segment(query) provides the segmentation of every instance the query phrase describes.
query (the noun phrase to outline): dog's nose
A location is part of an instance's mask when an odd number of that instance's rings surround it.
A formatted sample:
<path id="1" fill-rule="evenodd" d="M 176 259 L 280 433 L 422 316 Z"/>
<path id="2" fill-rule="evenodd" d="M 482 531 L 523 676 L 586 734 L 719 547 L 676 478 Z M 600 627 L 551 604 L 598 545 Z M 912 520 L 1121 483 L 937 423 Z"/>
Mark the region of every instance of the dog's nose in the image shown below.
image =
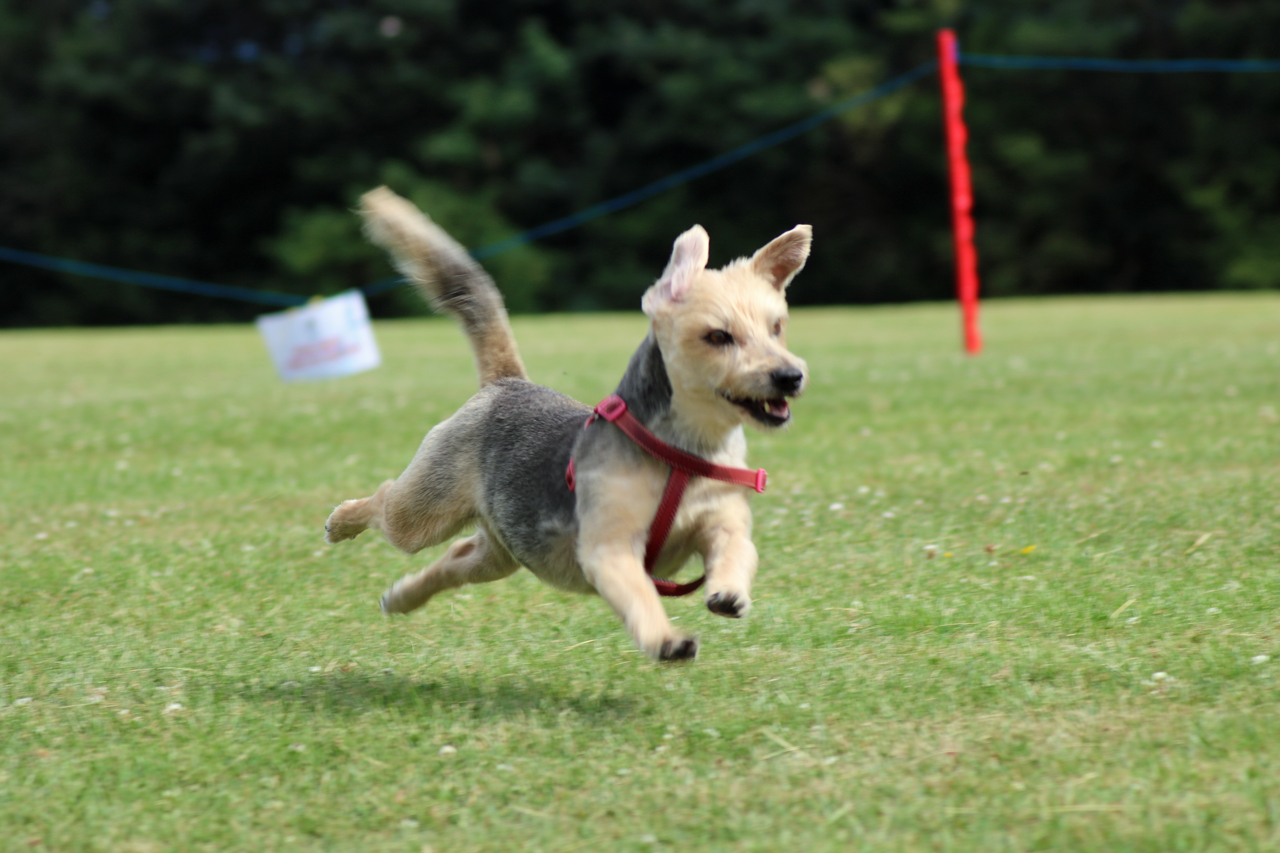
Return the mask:
<path id="1" fill-rule="evenodd" d="M 804 376 L 803 371 L 793 368 L 784 368 L 772 372 L 770 376 L 775 387 L 783 394 L 790 394 L 798 391 L 803 382 Z"/>

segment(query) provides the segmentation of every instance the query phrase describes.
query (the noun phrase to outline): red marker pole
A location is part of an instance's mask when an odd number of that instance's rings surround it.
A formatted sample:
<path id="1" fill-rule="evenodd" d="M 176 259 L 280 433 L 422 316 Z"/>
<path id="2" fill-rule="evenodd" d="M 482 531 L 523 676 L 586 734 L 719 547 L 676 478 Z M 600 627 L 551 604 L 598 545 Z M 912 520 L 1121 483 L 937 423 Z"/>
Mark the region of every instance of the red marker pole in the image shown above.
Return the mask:
<path id="1" fill-rule="evenodd" d="M 978 322 L 978 299 L 979 285 L 972 213 L 973 202 L 970 169 L 966 154 L 967 132 L 962 113 L 964 92 L 958 69 L 958 47 L 954 31 L 949 28 L 937 32 L 937 42 L 946 144 L 950 178 L 950 191 L 957 288 L 957 296 L 962 312 L 965 350 L 974 356 L 981 351 L 982 343 Z"/>

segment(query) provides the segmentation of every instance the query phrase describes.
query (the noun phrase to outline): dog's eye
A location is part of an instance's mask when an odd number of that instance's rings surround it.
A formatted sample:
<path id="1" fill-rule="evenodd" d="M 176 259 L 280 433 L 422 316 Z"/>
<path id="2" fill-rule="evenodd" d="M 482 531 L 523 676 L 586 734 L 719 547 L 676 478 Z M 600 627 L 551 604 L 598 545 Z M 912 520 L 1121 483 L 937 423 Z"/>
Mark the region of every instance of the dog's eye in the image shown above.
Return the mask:
<path id="1" fill-rule="evenodd" d="M 704 338 L 707 342 L 715 346 L 726 346 L 734 343 L 734 339 L 727 331 L 721 330 L 713 330 L 707 334 Z"/>
<path id="2" fill-rule="evenodd" d="M 772 335 L 776 337 L 780 335 L 782 330 L 782 322 L 783 321 L 779 320 L 774 323 L 772 331 Z"/>

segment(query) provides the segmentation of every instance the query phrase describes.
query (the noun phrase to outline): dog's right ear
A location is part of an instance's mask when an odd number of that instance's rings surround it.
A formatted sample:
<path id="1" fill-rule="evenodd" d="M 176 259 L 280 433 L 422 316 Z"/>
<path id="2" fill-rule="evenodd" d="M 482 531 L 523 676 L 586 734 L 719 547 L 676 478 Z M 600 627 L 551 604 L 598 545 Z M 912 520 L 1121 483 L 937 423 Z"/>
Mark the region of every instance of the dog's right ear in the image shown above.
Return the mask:
<path id="1" fill-rule="evenodd" d="M 642 300 L 642 310 L 651 317 L 665 304 L 682 301 L 697 274 L 706 268 L 709 256 L 709 237 L 702 225 L 695 225 L 676 239 L 668 265 L 656 283 L 649 288 Z"/>

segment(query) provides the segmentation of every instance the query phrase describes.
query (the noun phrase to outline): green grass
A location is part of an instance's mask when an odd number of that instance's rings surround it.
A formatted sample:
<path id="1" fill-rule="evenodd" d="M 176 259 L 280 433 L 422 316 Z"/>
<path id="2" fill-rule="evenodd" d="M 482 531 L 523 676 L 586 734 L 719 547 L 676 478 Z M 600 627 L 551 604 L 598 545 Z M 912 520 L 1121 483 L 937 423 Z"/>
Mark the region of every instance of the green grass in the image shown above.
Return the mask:
<path id="1" fill-rule="evenodd" d="M 1280 297 L 1266 295 L 1009 301 L 985 306 L 986 353 L 975 360 L 958 355 L 958 322 L 950 306 L 795 312 L 790 338 L 814 377 L 789 432 L 752 438 L 752 462 L 769 468 L 771 489 L 755 501 L 761 569 L 749 620 L 721 620 L 693 601 L 670 601 L 669 612 L 703 638 L 693 664 L 659 667 L 639 655 L 602 601 L 554 592 L 526 574 L 442 597 L 409 618 L 384 620 L 375 603 L 387 583 L 439 551 L 407 558 L 371 534 L 333 548 L 321 542 L 327 511 L 401 471 L 426 430 L 473 392 L 473 368 L 459 332 L 442 319 L 380 324 L 384 368 L 324 385 L 280 385 L 251 327 L 11 332 L 0 335 L 0 668 L 0 849 L 76 851 L 379 850 L 1092 851 L 1269 850 L 1280 848 L 1280 547 Z M 639 315 L 525 318 L 514 324 L 533 377 L 591 403 L 611 390 L 645 325 Z"/>

